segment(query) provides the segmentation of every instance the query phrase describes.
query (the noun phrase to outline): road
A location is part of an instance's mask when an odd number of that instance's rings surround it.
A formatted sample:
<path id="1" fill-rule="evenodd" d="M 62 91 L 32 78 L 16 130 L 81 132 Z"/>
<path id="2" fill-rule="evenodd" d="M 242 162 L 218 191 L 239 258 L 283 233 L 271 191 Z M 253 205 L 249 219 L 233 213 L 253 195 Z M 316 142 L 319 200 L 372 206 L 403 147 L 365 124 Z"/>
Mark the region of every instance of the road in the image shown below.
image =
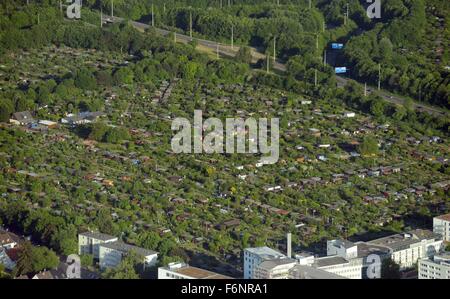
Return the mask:
<path id="1" fill-rule="evenodd" d="M 442 116 L 446 114 L 445 112 L 437 108 L 431 106 L 427 106 L 416 102 L 412 102 L 412 108 L 420 112 L 426 112 L 432 115 L 438 116 Z M 401 97 L 386 91 L 382 90 L 376 92 L 385 100 L 393 104 L 400 105 L 404 105 L 406 101 L 404 97 Z M 340 76 L 336 76 L 336 77 L 338 83 L 338 87 L 342 87 L 346 85 L 351 80 Z M 375 89 L 368 87 L 368 93 L 372 92 Z"/>
<path id="2" fill-rule="evenodd" d="M 239 46 L 230 47 L 230 45 L 226 45 L 213 41 L 203 39 L 195 38 L 198 44 L 224 56 L 234 57 L 239 50 Z M 438 108 L 421 104 L 413 101 L 412 108 L 420 112 L 426 112 L 432 115 L 439 116 L 447 114 Z M 406 101 L 406 99 L 383 90 L 377 92 L 382 98 L 388 102 L 399 105 L 403 105 Z M 251 47 L 252 61 L 254 63 L 261 59 L 266 59 L 266 55 Z M 176 33 L 176 41 L 186 43 L 193 41 L 191 37 L 187 35 Z M 272 67 L 272 68 L 281 72 L 286 72 L 286 65 L 276 60 Z M 142 30 L 148 29 L 150 25 L 134 21 L 130 21 L 130 24 L 136 28 Z M 351 80 L 340 76 L 336 76 L 338 84 L 338 87 L 343 87 Z M 121 22 L 125 20 L 119 17 L 104 17 L 103 21 Z M 173 32 L 163 29 L 157 28 L 155 27 L 156 32 L 165 37 Z"/>

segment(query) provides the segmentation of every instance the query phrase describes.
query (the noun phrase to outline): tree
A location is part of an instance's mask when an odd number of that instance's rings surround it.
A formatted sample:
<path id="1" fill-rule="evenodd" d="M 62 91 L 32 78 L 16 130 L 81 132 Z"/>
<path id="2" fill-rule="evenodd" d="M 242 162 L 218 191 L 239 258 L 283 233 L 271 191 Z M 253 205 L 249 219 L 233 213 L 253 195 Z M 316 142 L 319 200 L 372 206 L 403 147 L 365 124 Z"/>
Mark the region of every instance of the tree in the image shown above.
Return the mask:
<path id="1" fill-rule="evenodd" d="M 137 270 L 139 269 L 143 259 L 140 256 L 133 252 L 130 252 L 120 263 L 117 267 L 113 268 L 109 268 L 104 272 L 102 276 L 107 279 L 139 279 L 140 277 Z"/>
<path id="2" fill-rule="evenodd" d="M 84 254 L 80 256 L 81 264 L 82 266 L 86 267 L 90 267 L 94 265 L 94 259 L 93 255 L 89 254 Z"/>
<path id="3" fill-rule="evenodd" d="M 368 156 L 371 155 L 376 155 L 378 152 L 378 141 L 373 137 L 369 135 L 365 137 L 359 147 L 359 150 L 360 154 Z"/>
<path id="4" fill-rule="evenodd" d="M 103 141 L 105 135 L 108 130 L 108 129 L 107 125 L 101 122 L 97 122 L 92 125 L 90 134 L 89 135 L 89 139 L 92 139 L 98 141 Z"/>
<path id="5" fill-rule="evenodd" d="M 2 264 L 0 264 L 0 279 L 7 279 L 11 278 L 9 274 L 5 272 L 5 266 Z"/>
<path id="6" fill-rule="evenodd" d="M 396 262 L 389 258 L 382 260 L 381 271 L 381 278 L 384 279 L 400 279 L 401 276 L 400 271 L 400 266 Z"/>
<path id="7" fill-rule="evenodd" d="M 32 251 L 32 261 L 33 271 L 35 272 L 39 272 L 45 269 L 53 269 L 55 268 L 59 265 L 59 261 L 58 257 L 55 252 L 51 250 L 46 247 L 40 246 L 42 247 L 34 247 Z"/>
<path id="8" fill-rule="evenodd" d="M 26 240 L 22 245 L 21 249 L 18 255 L 18 259 L 14 271 L 14 276 L 19 276 L 24 274 L 31 273 L 33 270 L 33 248 L 30 242 Z"/>
<path id="9" fill-rule="evenodd" d="M 385 102 L 380 98 L 377 97 L 376 99 L 372 100 L 370 107 L 370 112 L 376 117 L 380 117 L 384 115 L 385 106 Z"/>
<path id="10" fill-rule="evenodd" d="M 96 80 L 93 75 L 90 71 L 84 68 L 80 70 L 76 73 L 75 80 L 75 86 L 81 89 L 86 90 L 91 90 L 95 89 L 96 85 Z"/>
<path id="11" fill-rule="evenodd" d="M 8 122 L 12 113 L 14 112 L 14 107 L 12 103 L 9 99 L 0 99 L 0 122 Z"/>
<path id="12" fill-rule="evenodd" d="M 244 47 L 240 47 L 240 48 L 235 58 L 236 58 L 237 61 L 241 63 L 245 63 L 250 64 L 252 61 L 252 57 L 250 48 L 248 47 L 242 46 Z"/>
<path id="13" fill-rule="evenodd" d="M 123 67 L 115 71 L 113 77 L 114 83 L 117 85 L 128 84 L 132 84 L 134 79 L 134 74 L 130 67 Z"/>

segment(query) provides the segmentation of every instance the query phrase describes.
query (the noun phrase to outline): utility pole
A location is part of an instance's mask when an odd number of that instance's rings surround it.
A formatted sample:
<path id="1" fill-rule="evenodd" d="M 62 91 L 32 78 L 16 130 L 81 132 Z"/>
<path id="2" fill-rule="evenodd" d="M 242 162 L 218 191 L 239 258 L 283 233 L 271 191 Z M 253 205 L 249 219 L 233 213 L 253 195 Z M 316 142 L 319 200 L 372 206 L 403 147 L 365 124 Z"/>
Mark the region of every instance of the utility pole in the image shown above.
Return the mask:
<path id="1" fill-rule="evenodd" d="M 113 1 L 115 0 L 111 0 L 111 17 L 114 17 L 114 2 Z"/>
<path id="2" fill-rule="evenodd" d="M 151 19 L 152 23 L 152 27 L 156 26 L 155 25 L 154 19 L 155 21 L 154 14 L 154 7 L 153 3 L 151 8 L 152 12 L 152 21 Z"/>
<path id="3" fill-rule="evenodd" d="M 192 21 L 192 11 L 190 11 L 190 24 L 189 22 L 190 30 L 190 35 L 191 41 L 193 36 L 192 33 L 192 26 L 193 28 Z"/>
<path id="4" fill-rule="evenodd" d="M 421 101 L 421 94 L 422 84 L 419 84 L 419 101 Z"/>
<path id="5" fill-rule="evenodd" d="M 273 57 L 273 61 L 275 65 L 276 59 L 276 35 L 274 38 L 274 42 Z"/>
<path id="6" fill-rule="evenodd" d="M 381 64 L 379 64 L 379 68 L 378 83 L 378 90 L 381 90 Z"/>
<path id="7" fill-rule="evenodd" d="M 318 80 L 318 76 L 317 69 L 315 69 L 315 79 L 314 83 L 315 81 L 315 86 L 317 86 Z"/>
<path id="8" fill-rule="evenodd" d="M 344 24 L 347 25 L 349 17 L 349 3 L 346 4 L 346 9 L 345 20 Z"/>
<path id="9" fill-rule="evenodd" d="M 232 23 L 231 32 L 231 47 L 233 51 L 234 49 L 234 26 Z"/>

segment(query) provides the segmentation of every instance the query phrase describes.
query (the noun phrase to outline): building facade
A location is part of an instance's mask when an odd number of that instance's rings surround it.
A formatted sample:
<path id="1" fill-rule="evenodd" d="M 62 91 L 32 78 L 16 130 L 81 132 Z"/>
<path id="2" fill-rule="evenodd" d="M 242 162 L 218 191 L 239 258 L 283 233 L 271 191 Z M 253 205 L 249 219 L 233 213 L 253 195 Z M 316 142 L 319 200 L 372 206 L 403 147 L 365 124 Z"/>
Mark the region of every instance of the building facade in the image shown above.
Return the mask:
<path id="1" fill-rule="evenodd" d="M 450 253 L 447 252 L 442 254 L 436 255 L 432 258 L 428 258 L 419 260 L 418 267 L 418 279 L 450 279 Z"/>
<path id="2" fill-rule="evenodd" d="M 175 263 L 170 263 L 165 267 L 158 267 L 158 279 L 234 279 L 231 277 L 223 275 L 210 271 L 202 269 L 196 267 L 192 267 L 184 263 L 180 263 L 174 262 Z"/>
<path id="3" fill-rule="evenodd" d="M 447 214 L 445 215 L 438 216 L 433 218 L 433 232 L 442 236 L 444 242 L 450 242 L 450 214 Z"/>
<path id="4" fill-rule="evenodd" d="M 440 236 L 428 230 L 417 229 L 409 232 L 393 235 L 368 242 L 368 244 L 371 244 L 388 248 L 391 251 L 390 258 L 399 265 L 402 270 L 414 267 L 420 258 L 421 259 L 434 256 L 437 253 L 441 251 L 443 242 Z"/>
<path id="5" fill-rule="evenodd" d="M 253 273 L 253 279 L 288 279 L 290 271 L 297 263 L 297 261 L 293 259 L 287 258 L 277 258 L 279 259 L 274 259 L 262 261 L 261 263 L 254 268 Z"/>
<path id="6" fill-rule="evenodd" d="M 118 240 L 118 238 L 113 236 L 97 232 L 85 232 L 87 233 L 82 233 L 78 235 L 79 255 L 88 254 L 93 255 L 95 259 L 99 259 L 99 245 L 107 243 L 114 242 Z"/>
<path id="7" fill-rule="evenodd" d="M 362 279 L 363 258 L 358 258 L 346 259 L 340 256 L 328 256 L 324 257 L 316 258 L 314 263 L 312 266 L 317 269 L 325 271 L 345 278 L 352 279 Z"/>
<path id="8" fill-rule="evenodd" d="M 128 254 L 132 252 L 142 257 L 143 261 L 144 267 L 148 267 L 156 265 L 157 261 L 158 253 L 154 251 L 127 244 L 119 241 L 105 243 L 99 244 L 99 258 L 100 268 L 103 269 L 118 266 L 124 257 Z"/>
<path id="9" fill-rule="evenodd" d="M 258 265 L 264 261 L 269 260 L 285 258 L 287 257 L 285 255 L 275 250 L 265 246 L 266 247 L 248 248 L 244 249 L 244 279 L 254 279 L 254 270 Z"/>

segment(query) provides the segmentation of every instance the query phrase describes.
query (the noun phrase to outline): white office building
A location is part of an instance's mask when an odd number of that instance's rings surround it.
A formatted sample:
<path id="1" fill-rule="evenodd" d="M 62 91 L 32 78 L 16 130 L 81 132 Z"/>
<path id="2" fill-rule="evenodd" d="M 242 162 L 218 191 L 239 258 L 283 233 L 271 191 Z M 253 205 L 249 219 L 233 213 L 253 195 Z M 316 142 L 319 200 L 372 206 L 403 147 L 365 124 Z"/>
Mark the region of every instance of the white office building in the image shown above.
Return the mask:
<path id="1" fill-rule="evenodd" d="M 289 274 L 291 269 L 297 264 L 296 260 L 288 258 L 277 258 L 275 259 L 265 260 L 255 267 L 253 271 L 253 279 L 288 279 L 290 275 Z"/>
<path id="2" fill-rule="evenodd" d="M 86 232 L 78 235 L 79 255 L 85 254 L 89 254 L 93 255 L 95 259 L 99 259 L 99 245 L 107 243 L 114 242 L 118 240 L 118 238 L 113 236 L 97 232 Z"/>
<path id="3" fill-rule="evenodd" d="M 195 267 L 190 266 L 184 263 L 174 262 L 175 263 L 170 263 L 165 267 L 158 267 L 158 279 L 233 279 L 233 278 L 210 271 Z"/>
<path id="4" fill-rule="evenodd" d="M 375 245 L 387 248 L 391 251 L 390 258 L 398 264 L 399 264 L 401 269 L 411 268 L 421 259 L 434 256 L 437 253 L 441 251 L 442 244 L 443 242 L 440 236 L 428 230 L 417 229 L 409 232 L 393 235 L 368 242 L 366 243 L 370 245 Z"/>
<path id="5" fill-rule="evenodd" d="M 254 279 L 254 271 L 257 266 L 264 261 L 278 259 L 287 258 L 285 255 L 275 250 L 265 246 L 266 247 L 248 248 L 244 249 L 244 279 Z"/>
<path id="6" fill-rule="evenodd" d="M 331 256 L 335 255 L 340 256 L 347 259 L 350 259 L 358 257 L 358 249 L 356 244 L 346 240 L 329 240 L 331 241 L 327 241 L 327 256 Z"/>
<path id="7" fill-rule="evenodd" d="M 316 258 L 314 263 L 311 267 L 321 270 L 346 278 L 351 279 L 362 279 L 363 258 L 358 258 L 346 259 L 340 256 L 328 256 L 324 257 Z"/>
<path id="8" fill-rule="evenodd" d="M 298 264 L 291 269 L 289 273 L 289 279 L 347 279 L 347 278 L 322 270 L 309 266 L 304 265 L 300 265 Z"/>
<path id="9" fill-rule="evenodd" d="M 118 266 L 124 257 L 131 252 L 143 257 L 143 263 L 145 267 L 154 266 L 157 262 L 157 257 L 158 253 L 154 251 L 127 244 L 119 241 L 105 243 L 99 244 L 99 261 L 101 269 Z"/>
<path id="10" fill-rule="evenodd" d="M 419 260 L 418 267 L 418 272 L 419 270 L 418 277 L 420 279 L 450 279 L 450 252 L 446 252 L 441 254 L 436 255 L 432 258 L 428 258 Z"/>
<path id="11" fill-rule="evenodd" d="M 447 215 L 436 216 L 438 217 L 433 218 L 433 232 L 442 236 L 443 240 L 446 242 L 450 242 L 450 214 L 445 214 Z"/>

